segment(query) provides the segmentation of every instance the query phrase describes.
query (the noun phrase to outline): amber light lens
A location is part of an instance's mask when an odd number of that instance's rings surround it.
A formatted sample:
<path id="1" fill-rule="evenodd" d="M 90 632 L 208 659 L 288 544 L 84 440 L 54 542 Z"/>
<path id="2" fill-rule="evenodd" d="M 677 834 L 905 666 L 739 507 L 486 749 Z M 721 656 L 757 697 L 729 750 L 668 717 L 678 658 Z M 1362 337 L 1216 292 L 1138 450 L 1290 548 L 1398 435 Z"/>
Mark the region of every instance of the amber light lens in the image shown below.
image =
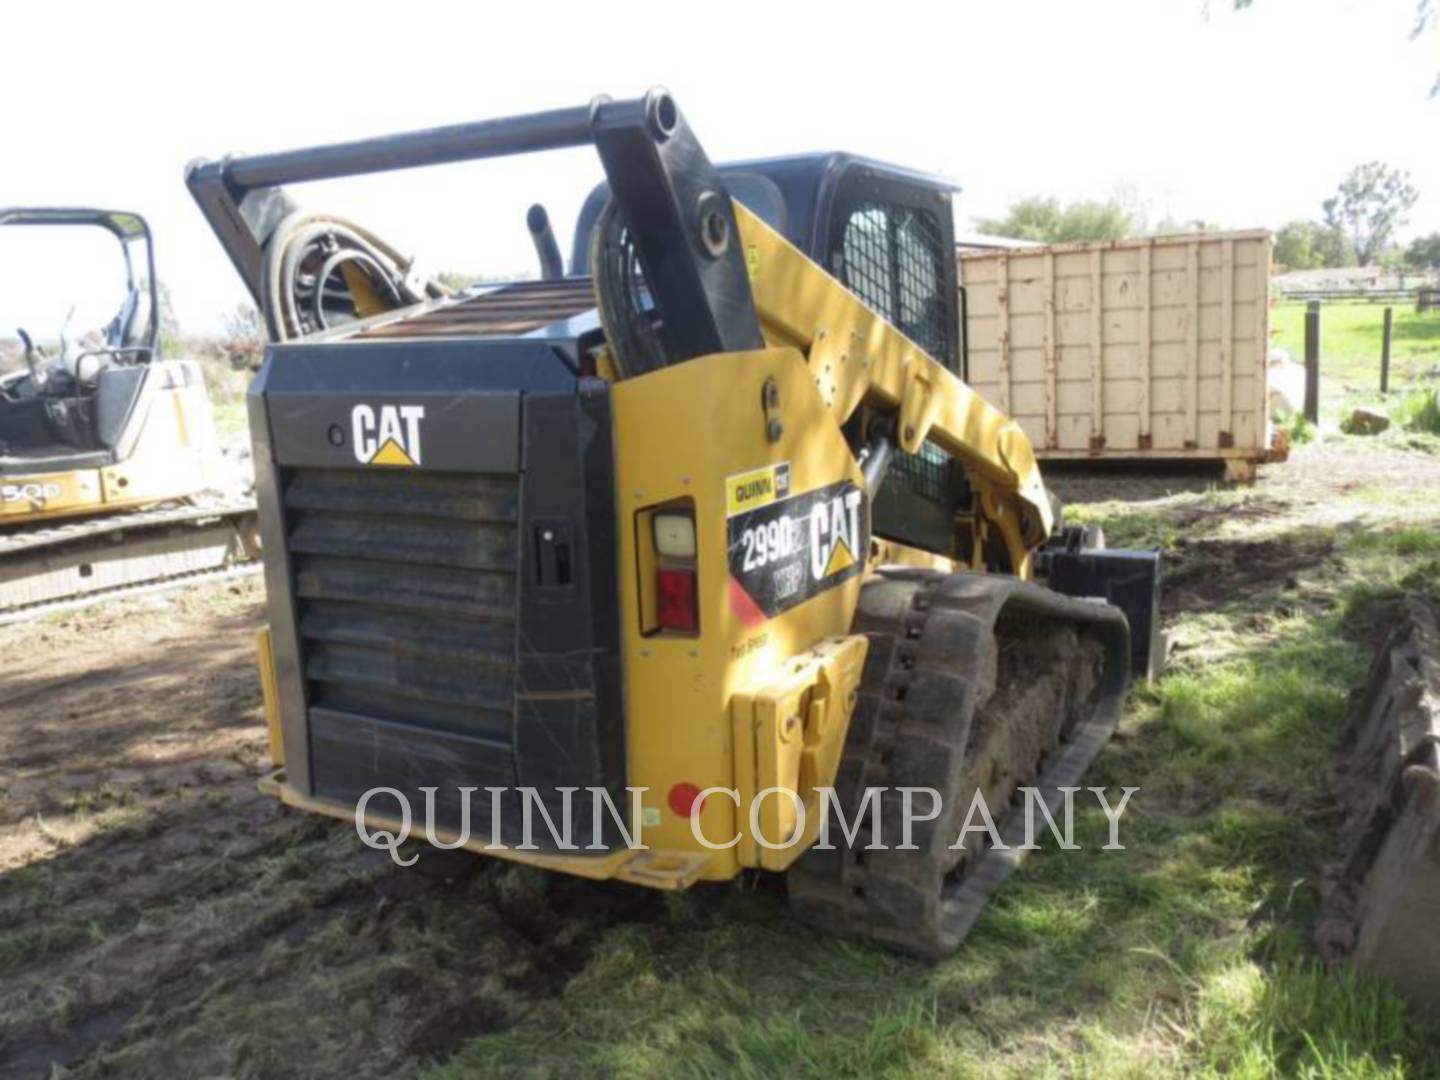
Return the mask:
<path id="1" fill-rule="evenodd" d="M 694 632 L 698 630 L 697 584 L 695 570 L 687 568 L 660 568 L 657 572 L 658 621 L 661 629 Z"/>

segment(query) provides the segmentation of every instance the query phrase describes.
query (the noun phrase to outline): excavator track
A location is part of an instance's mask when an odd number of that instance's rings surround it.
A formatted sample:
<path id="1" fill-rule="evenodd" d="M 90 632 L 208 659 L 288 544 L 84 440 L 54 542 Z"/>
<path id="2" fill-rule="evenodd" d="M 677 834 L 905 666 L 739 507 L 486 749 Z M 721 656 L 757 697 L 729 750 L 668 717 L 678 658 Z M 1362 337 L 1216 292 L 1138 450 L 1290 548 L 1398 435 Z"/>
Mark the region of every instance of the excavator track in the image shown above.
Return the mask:
<path id="1" fill-rule="evenodd" d="M 0 625 L 87 603 L 221 575 L 228 575 L 259 567 L 258 526 L 254 501 L 247 498 L 210 498 L 189 503 L 25 529 L 0 537 Z"/>
<path id="2" fill-rule="evenodd" d="M 792 908 L 799 917 L 828 933 L 871 939 L 932 959 L 952 953 L 976 922 L 990 895 L 1024 857 L 1025 823 L 1019 788 L 1035 787 L 1058 821 L 1062 787 L 1074 786 L 1109 739 L 1120 716 L 1129 675 L 1128 629 L 1123 613 L 1103 603 L 1073 599 L 1015 579 L 896 568 L 879 574 L 863 588 L 855 626 L 870 637 L 869 653 L 836 783 L 837 802 L 850 824 L 859 818 L 866 788 L 881 789 L 878 818 L 867 815 L 850 843 L 836 820 L 830 823 L 831 850 L 809 850 L 786 875 Z M 965 850 L 954 847 L 979 789 L 1005 847 L 986 847 L 976 832 L 968 833 Z M 933 821 L 918 820 L 930 811 L 923 793 L 914 793 L 913 851 L 900 848 L 904 787 L 939 791 L 943 810 Z M 865 850 L 878 839 L 885 849 Z"/>

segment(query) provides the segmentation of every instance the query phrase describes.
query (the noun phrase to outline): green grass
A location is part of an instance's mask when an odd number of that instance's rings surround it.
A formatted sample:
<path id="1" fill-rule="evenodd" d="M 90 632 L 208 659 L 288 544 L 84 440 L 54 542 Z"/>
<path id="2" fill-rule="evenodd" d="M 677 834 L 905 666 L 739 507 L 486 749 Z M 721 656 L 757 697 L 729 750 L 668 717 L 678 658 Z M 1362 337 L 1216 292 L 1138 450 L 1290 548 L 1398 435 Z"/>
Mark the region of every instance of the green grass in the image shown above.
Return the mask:
<path id="1" fill-rule="evenodd" d="M 1398 1078 L 1428 1074 L 1429 1068 L 1408 1066 L 1406 1061 L 1426 1061 L 1427 1049 L 1401 1003 L 1381 989 L 1348 973 L 1330 973 L 1313 964 L 1287 964 L 1266 975 L 1258 966 L 1245 963 L 1212 984 L 1199 995 L 1197 1034 L 1207 1041 L 1204 1066 L 1196 1071 L 1202 1075 L 1247 1078 L 1282 1076 L 1315 1077 Z"/>
<path id="2" fill-rule="evenodd" d="M 1440 367 L 1440 310 L 1417 314 L 1411 305 L 1393 304 L 1390 394 L 1381 395 L 1379 386 L 1384 304 L 1337 301 L 1323 304 L 1321 319 L 1321 423 L 1318 431 L 1298 418 L 1290 423 L 1292 445 L 1299 445 L 1318 436 L 1330 441 L 1380 442 L 1430 453 L 1440 453 L 1440 405 L 1434 396 L 1440 381 L 1428 373 Z M 1271 344 L 1286 348 L 1297 361 L 1303 360 L 1305 304 L 1301 302 L 1281 302 L 1271 308 Z M 1351 436 L 1342 429 L 1350 413 L 1357 405 L 1377 408 L 1391 416 L 1393 427 L 1380 436 Z"/>
<path id="3" fill-rule="evenodd" d="M 1314 441 L 1317 433 L 1315 427 L 1304 415 L 1302 411 L 1297 411 L 1291 417 L 1286 425 L 1291 446 L 1299 446 Z"/>
<path id="4" fill-rule="evenodd" d="M 248 432 L 248 418 L 246 402 L 242 400 L 212 405 L 212 409 L 218 433 L 223 436 Z"/>
<path id="5" fill-rule="evenodd" d="M 1404 430 L 1433 435 L 1440 435 L 1440 389 L 1427 389 L 1409 393 L 1392 407 L 1390 414 L 1396 425 Z"/>
<path id="6" fill-rule="evenodd" d="M 1427 527 L 1403 526 L 1382 527 L 1358 533 L 1350 538 L 1347 543 L 1348 550 L 1352 552 L 1378 553 L 1383 555 L 1396 557 L 1440 555 L 1440 534 L 1432 523 Z"/>
<path id="7" fill-rule="evenodd" d="M 1438 520 L 1330 532 L 1326 539 L 1345 556 L 1312 571 L 1328 575 L 1326 595 L 1299 600 L 1277 579 L 1176 619 L 1181 649 L 1166 680 L 1134 692 L 1128 719 L 1085 783 L 1141 786 L 1124 821 L 1125 851 L 1099 851 L 1107 826 L 1100 812 L 1077 803 L 1078 852 L 1041 851 L 1006 885 L 956 956 L 936 966 L 915 962 L 869 946 L 826 940 L 790 920 L 777 892 L 734 885 L 676 896 L 659 922 L 613 927 L 577 978 L 510 1028 L 472 1040 L 428 1075 L 434 1080 L 484 1075 L 770 1076 L 1277 1077 L 1403 1078 L 1440 1075 L 1440 1028 L 1417 1017 L 1388 990 L 1351 973 L 1318 967 L 1310 944 L 1321 868 L 1331 851 L 1330 753 L 1351 689 L 1364 675 L 1374 642 L 1407 589 L 1440 589 Z M 1242 501 L 1225 491 L 1142 506 L 1079 507 L 1076 519 L 1101 522 L 1112 542 L 1159 543 L 1185 575 L 1191 548 L 1177 544 L 1177 516 L 1189 538 L 1214 534 Z M 1303 548 L 1325 530 L 1306 525 L 1266 539 Z M 1371 501 L 1356 500 L 1356 512 L 1384 515 Z M 1196 523 L 1197 506 L 1215 511 Z"/>
<path id="8" fill-rule="evenodd" d="M 223 436 L 248 432 L 248 417 L 245 394 L 254 374 L 247 369 L 235 369 L 223 351 L 218 351 L 214 342 L 196 341 L 185 344 L 180 351 L 198 362 L 201 368 L 218 433 Z"/>
<path id="9" fill-rule="evenodd" d="M 1322 392 L 1327 378 L 1350 384 L 1353 388 L 1378 390 L 1383 329 L 1383 304 L 1338 301 L 1323 304 L 1321 316 L 1321 358 Z M 1432 366 L 1440 363 L 1440 310 L 1417 314 L 1411 305 L 1394 304 L 1393 311 L 1391 370 L 1391 389 L 1415 382 Z M 1287 349 L 1298 362 L 1304 359 L 1304 302 L 1275 303 L 1271 311 L 1271 343 Z"/>

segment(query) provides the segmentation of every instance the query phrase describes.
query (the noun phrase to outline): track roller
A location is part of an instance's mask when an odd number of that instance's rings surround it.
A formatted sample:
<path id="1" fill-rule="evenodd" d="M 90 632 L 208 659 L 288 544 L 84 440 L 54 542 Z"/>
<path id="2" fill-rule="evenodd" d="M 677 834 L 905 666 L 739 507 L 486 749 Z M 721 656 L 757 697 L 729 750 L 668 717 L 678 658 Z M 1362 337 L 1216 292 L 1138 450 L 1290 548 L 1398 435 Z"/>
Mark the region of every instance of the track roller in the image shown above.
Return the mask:
<path id="1" fill-rule="evenodd" d="M 1023 785 L 1038 788 L 1054 814 L 1063 802 L 1059 787 L 1074 786 L 1109 738 L 1120 715 L 1129 676 L 1127 623 L 1121 611 L 1103 603 L 1073 599 L 1016 579 L 894 568 L 878 575 L 863 588 L 855 626 L 871 640 L 866 667 L 836 782 L 836 796 L 848 822 L 857 820 L 867 787 L 886 789 L 878 798 L 882 850 L 865 850 L 877 837 L 869 814 L 850 845 L 836 820 L 830 823 L 831 850 L 809 850 L 786 875 L 795 914 L 826 932 L 870 939 L 933 959 L 953 953 L 978 917 L 991 892 L 1023 858 L 1024 814 L 1016 793 Z M 900 850 L 903 787 L 935 789 L 942 797 L 942 813 L 932 821 L 914 821 L 911 850 Z M 987 849 L 973 831 L 965 849 L 953 848 L 979 790 L 1008 849 Z M 924 793 L 914 793 L 916 817 L 930 812 Z"/>

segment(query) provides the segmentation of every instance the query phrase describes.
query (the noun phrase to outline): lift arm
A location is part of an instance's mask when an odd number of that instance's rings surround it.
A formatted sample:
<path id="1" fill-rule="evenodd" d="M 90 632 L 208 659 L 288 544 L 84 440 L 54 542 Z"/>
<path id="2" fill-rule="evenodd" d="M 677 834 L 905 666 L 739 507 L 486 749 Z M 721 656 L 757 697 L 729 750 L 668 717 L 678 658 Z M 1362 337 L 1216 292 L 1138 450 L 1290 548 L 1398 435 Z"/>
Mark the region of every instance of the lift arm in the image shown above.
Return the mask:
<path id="1" fill-rule="evenodd" d="M 742 205 L 737 213 L 754 295 L 764 331 L 773 344 L 790 344 L 806 355 L 818 387 L 839 424 L 844 424 L 864 404 L 896 416 L 899 448 L 916 454 L 928 439 L 965 466 L 980 495 L 985 516 L 1003 534 L 1016 572 L 1026 576 L 1029 553 L 1045 541 L 1053 527 L 1053 514 L 1030 441 L 1018 424 L 993 406 Z"/>

